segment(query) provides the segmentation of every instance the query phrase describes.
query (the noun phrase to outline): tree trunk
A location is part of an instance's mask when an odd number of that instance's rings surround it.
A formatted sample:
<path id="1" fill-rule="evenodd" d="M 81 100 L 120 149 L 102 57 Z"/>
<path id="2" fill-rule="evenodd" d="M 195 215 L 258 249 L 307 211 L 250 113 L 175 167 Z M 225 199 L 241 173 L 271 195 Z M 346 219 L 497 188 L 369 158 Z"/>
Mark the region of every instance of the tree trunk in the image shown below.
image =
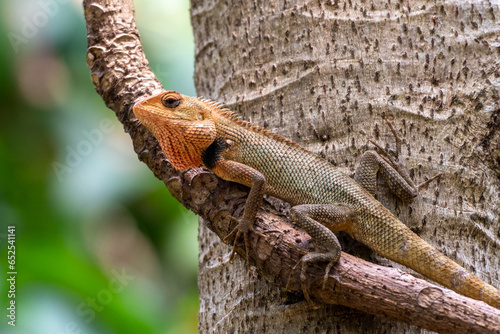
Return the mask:
<path id="1" fill-rule="evenodd" d="M 192 1 L 191 13 L 196 45 L 195 81 L 198 94 L 222 102 L 246 119 L 300 143 L 352 176 L 358 158 L 370 147 L 369 139 L 394 149 L 394 139 L 382 119 L 392 118 L 397 131 L 406 141 L 401 157 L 416 184 L 439 173 L 445 174 L 438 182 L 434 182 L 411 203 L 403 203 L 396 199 L 380 183 L 378 199 L 414 231 L 446 255 L 494 286 L 500 289 L 500 135 L 497 131 L 500 124 L 499 87 L 500 68 L 499 25 L 500 11 L 498 5 L 487 2 L 405 1 L 370 2 L 362 1 L 244 1 Z M 382 332 L 415 333 L 428 332 L 411 325 L 395 322 L 340 306 L 323 306 L 313 311 L 299 295 L 287 294 L 251 269 L 238 257 L 232 265 L 227 261 L 230 249 L 201 223 L 200 234 L 200 332 L 308 333 L 312 332 L 367 333 Z M 345 249 L 356 255 L 407 271 L 404 267 L 379 257 L 343 235 Z M 268 199 L 278 211 L 286 212 L 286 206 L 274 199 Z"/>

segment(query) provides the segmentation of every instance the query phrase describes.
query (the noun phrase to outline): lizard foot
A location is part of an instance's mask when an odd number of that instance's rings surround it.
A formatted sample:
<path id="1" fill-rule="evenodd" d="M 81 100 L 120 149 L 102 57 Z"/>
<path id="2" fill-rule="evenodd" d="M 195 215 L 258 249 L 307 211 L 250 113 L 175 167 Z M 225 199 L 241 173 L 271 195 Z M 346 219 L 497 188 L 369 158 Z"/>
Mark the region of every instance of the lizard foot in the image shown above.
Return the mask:
<path id="1" fill-rule="evenodd" d="M 322 289 L 325 289 L 327 280 L 330 272 L 334 264 L 337 263 L 340 257 L 340 252 L 330 252 L 326 253 L 312 252 L 313 253 L 308 253 L 302 257 L 294 267 L 293 270 L 294 272 L 298 266 L 301 265 L 300 282 L 301 280 L 301 289 L 303 293 L 306 300 L 311 308 L 318 308 L 318 306 L 313 302 L 308 293 L 309 287 L 307 284 L 307 280 L 306 271 L 308 266 L 313 263 L 320 262 L 328 262 L 328 265 L 326 267 L 323 279 Z"/>
<path id="2" fill-rule="evenodd" d="M 234 257 L 236 253 L 236 248 L 239 240 L 241 236 L 243 236 L 245 247 L 246 257 L 247 261 L 250 248 L 249 238 L 248 236 L 250 231 L 256 234 L 261 237 L 265 237 L 265 235 L 255 230 L 253 224 L 249 221 L 244 218 L 240 221 L 234 217 L 230 217 L 232 221 L 237 223 L 237 225 L 223 240 L 225 243 L 234 236 L 235 237 L 233 245 L 233 249 L 231 253 L 230 259 L 230 263 L 233 263 Z"/>

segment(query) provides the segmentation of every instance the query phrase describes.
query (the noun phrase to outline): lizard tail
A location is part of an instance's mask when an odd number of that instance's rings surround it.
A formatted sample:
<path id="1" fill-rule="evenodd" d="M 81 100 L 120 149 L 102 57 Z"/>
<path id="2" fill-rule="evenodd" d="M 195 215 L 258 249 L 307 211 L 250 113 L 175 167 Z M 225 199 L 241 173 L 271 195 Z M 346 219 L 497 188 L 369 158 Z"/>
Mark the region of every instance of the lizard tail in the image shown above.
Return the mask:
<path id="1" fill-rule="evenodd" d="M 389 259 L 404 265 L 414 270 L 436 282 L 458 293 L 471 298 L 483 301 L 496 308 L 500 309 L 500 291 L 494 287 L 486 283 L 441 253 L 414 233 L 397 219 L 397 224 L 391 224 L 392 226 L 397 225 L 397 231 L 396 235 L 393 228 L 389 234 L 385 233 L 386 237 L 380 236 L 379 242 L 373 242 L 366 241 L 367 246 L 368 246 L 381 255 Z"/>

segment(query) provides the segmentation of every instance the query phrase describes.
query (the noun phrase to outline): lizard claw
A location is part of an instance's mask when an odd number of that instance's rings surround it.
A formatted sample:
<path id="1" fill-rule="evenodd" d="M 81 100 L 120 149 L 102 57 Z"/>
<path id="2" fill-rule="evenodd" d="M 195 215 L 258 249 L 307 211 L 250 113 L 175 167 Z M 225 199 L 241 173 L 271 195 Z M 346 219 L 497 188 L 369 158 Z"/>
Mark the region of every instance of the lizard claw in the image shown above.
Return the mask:
<path id="1" fill-rule="evenodd" d="M 307 283 L 307 279 L 306 270 L 309 265 L 313 263 L 328 261 L 328 265 L 326 267 L 323 279 L 322 288 L 324 290 L 331 270 L 334 265 L 339 261 L 340 253 L 331 252 L 327 253 L 322 253 L 312 252 L 304 255 L 297 263 L 293 268 L 292 271 L 295 271 L 299 265 L 301 265 L 300 280 L 301 285 L 301 289 L 308 304 L 310 308 L 315 309 L 319 307 L 316 304 L 310 297 L 308 292 L 309 286 Z"/>
<path id="2" fill-rule="evenodd" d="M 421 183 L 422 184 L 417 185 L 417 189 L 419 190 L 428 186 L 428 184 L 437 179 L 443 176 L 443 173 L 440 173 L 436 175 L 428 180 Z"/>
<path id="3" fill-rule="evenodd" d="M 233 263 L 234 257 L 236 252 L 236 248 L 238 241 L 243 233 L 245 237 L 248 232 L 248 227 L 245 228 L 244 224 L 243 224 L 233 217 L 231 217 L 231 221 L 236 222 L 238 223 L 236 227 L 223 239 L 223 242 L 227 243 L 230 238 L 235 237 L 233 244 L 233 248 L 230 257 L 230 263 Z M 246 246 L 246 240 L 245 242 L 245 248 Z"/>
<path id="4" fill-rule="evenodd" d="M 230 238 L 235 237 L 233 245 L 233 249 L 231 253 L 230 259 L 230 263 L 232 263 L 234 259 L 236 252 L 236 248 L 239 240 L 241 236 L 243 236 L 245 247 L 246 257 L 248 261 L 248 256 L 250 248 L 249 237 L 249 233 L 250 231 L 256 234 L 260 237 L 265 237 L 265 235 L 255 230 L 253 224 L 249 221 L 244 218 L 240 221 L 233 217 L 232 216 L 230 220 L 238 222 L 238 224 L 222 241 L 227 242 Z"/>

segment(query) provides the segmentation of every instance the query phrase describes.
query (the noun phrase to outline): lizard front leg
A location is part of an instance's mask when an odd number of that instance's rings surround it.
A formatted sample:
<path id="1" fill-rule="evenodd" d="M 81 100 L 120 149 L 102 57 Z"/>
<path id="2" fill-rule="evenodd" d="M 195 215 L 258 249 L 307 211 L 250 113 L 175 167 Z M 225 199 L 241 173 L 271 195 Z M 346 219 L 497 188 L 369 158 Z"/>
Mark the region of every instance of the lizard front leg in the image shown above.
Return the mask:
<path id="1" fill-rule="evenodd" d="M 305 204 L 292 207 L 290 211 L 290 217 L 314 239 L 316 248 L 316 252 L 311 252 L 304 255 L 294 269 L 300 264 L 302 264 L 300 277 L 302 290 L 306 299 L 310 305 L 314 305 L 309 296 L 306 284 L 306 269 L 309 264 L 317 262 L 329 262 L 325 270 L 323 285 L 324 286 L 327 278 L 332 267 L 339 259 L 341 254 L 341 247 L 337 238 L 332 231 L 349 231 L 351 225 L 357 217 L 356 212 L 347 206 L 340 204 Z M 325 252 L 318 252 L 319 247 L 325 248 Z"/>
<path id="2" fill-rule="evenodd" d="M 407 201 L 411 200 L 417 196 L 420 189 L 428 185 L 429 183 L 442 176 L 441 173 L 418 185 L 414 184 L 404 166 L 399 160 L 399 156 L 401 149 L 401 139 L 395 130 L 391 122 L 387 120 L 386 121 L 396 141 L 396 159 L 392 158 L 387 151 L 372 141 L 369 141 L 373 144 L 380 150 L 380 154 L 373 150 L 365 152 L 362 156 L 354 177 L 355 181 L 375 197 L 377 184 L 377 173 L 380 173 L 385 182 L 393 193 L 403 201 Z"/>
<path id="3" fill-rule="evenodd" d="M 263 237 L 264 235 L 254 230 L 254 223 L 257 212 L 263 201 L 263 197 L 266 183 L 265 177 L 258 171 L 244 164 L 229 160 L 221 159 L 215 162 L 215 166 L 211 169 L 214 173 L 223 179 L 242 184 L 250 188 L 250 192 L 246 201 L 244 210 L 243 217 L 240 221 L 233 217 L 231 219 L 236 220 L 238 224 L 229 235 L 224 238 L 224 242 L 235 236 L 233 248 L 230 258 L 230 262 L 233 262 L 237 244 L 239 239 L 243 234 L 246 253 L 248 260 L 249 248 L 248 232 L 251 231 Z"/>

